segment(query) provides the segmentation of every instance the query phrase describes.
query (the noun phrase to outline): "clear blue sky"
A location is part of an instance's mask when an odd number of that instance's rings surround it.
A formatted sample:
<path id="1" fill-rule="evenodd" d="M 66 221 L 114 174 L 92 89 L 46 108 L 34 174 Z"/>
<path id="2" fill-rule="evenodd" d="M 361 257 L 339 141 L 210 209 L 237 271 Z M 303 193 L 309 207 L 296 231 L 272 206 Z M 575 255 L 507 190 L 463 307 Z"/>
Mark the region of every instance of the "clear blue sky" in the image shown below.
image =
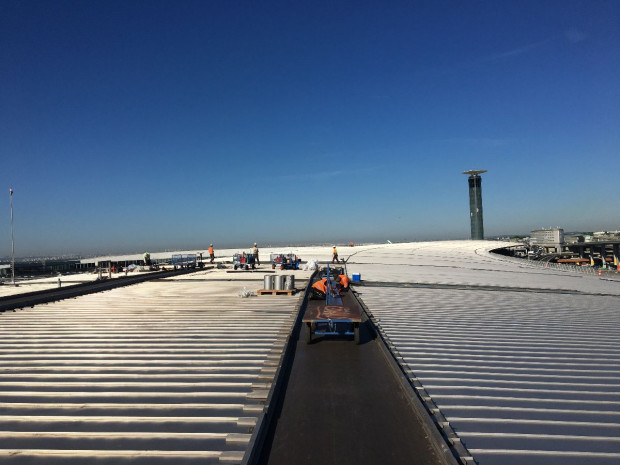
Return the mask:
<path id="1" fill-rule="evenodd" d="M 5 201 L 0 216 L 0 256 L 10 255 L 9 186 L 14 186 L 15 252 L 17 256 L 75 253 L 114 253 L 229 246 L 276 243 L 449 239 L 470 237 L 466 169 L 488 169 L 482 180 L 486 235 L 527 232 L 538 227 L 560 226 L 568 230 L 620 229 L 620 1 L 550 1 L 233 1 L 57 1 L 1 0 L 0 5 L 0 183 Z"/>

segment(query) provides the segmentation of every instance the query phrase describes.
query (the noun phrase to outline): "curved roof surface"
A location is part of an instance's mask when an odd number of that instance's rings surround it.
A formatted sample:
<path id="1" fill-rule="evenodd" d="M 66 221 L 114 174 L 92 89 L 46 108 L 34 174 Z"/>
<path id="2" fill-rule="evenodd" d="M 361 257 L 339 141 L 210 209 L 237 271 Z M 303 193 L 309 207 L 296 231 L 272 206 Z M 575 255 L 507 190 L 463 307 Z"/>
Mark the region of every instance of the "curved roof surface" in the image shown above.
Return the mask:
<path id="1" fill-rule="evenodd" d="M 0 315 L 0 356 L 4 369 L 0 387 L 3 404 L 0 455 L 20 464 L 44 459 L 56 463 L 88 463 L 89 457 L 98 456 L 100 463 L 118 463 L 118 459 L 138 463 L 216 463 L 223 460 L 239 463 L 249 447 L 250 433 L 262 416 L 260 404 L 267 392 L 294 321 L 298 297 L 241 299 L 237 294 L 244 285 L 251 291 L 262 287 L 262 274 L 231 275 L 215 268 L 178 278 L 149 282 Z M 510 244 L 482 240 L 340 247 L 340 258 L 348 258 L 348 274 L 361 274 L 363 285 L 357 288 L 374 321 L 435 418 L 453 441 L 461 441 L 480 465 L 618 463 L 620 459 L 620 283 L 616 274 L 596 275 L 570 267 L 546 268 L 543 264 L 491 254 L 490 250 Z M 263 253 L 294 252 L 306 260 L 331 258 L 331 246 L 263 249 Z M 298 280 L 309 272 L 298 272 Z"/>
<path id="2" fill-rule="evenodd" d="M 349 273 L 360 273 L 365 285 L 358 288 L 362 299 L 423 399 L 450 436 L 462 442 L 480 465 L 541 464 L 611 464 L 620 462 L 620 283 L 615 273 L 604 276 L 576 272 L 570 267 L 550 269 L 543 264 L 491 254 L 490 250 L 503 244 L 480 241 L 402 244 L 361 251 L 349 258 Z"/>

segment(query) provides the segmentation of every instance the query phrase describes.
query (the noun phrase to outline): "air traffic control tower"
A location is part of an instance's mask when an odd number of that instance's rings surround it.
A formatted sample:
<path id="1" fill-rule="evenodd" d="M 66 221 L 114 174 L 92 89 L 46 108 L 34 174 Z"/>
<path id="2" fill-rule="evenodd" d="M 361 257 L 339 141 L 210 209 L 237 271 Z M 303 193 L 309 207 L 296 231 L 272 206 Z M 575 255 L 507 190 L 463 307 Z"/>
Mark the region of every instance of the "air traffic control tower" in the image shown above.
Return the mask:
<path id="1" fill-rule="evenodd" d="M 481 188 L 481 179 L 480 174 L 488 171 L 486 170 L 470 170 L 468 171 L 464 171 L 463 174 L 469 175 L 468 181 L 469 185 L 470 210 L 471 228 L 471 240 L 484 240 L 483 214 Z"/>

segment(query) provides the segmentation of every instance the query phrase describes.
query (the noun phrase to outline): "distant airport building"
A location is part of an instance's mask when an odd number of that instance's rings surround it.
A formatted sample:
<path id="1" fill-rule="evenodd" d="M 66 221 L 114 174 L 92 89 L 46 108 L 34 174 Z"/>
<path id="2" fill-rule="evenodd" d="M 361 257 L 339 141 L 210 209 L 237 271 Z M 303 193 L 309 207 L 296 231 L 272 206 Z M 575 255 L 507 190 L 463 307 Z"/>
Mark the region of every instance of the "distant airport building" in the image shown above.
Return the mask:
<path id="1" fill-rule="evenodd" d="M 531 230 L 530 244 L 545 248 L 549 252 L 561 252 L 562 248 L 565 243 L 564 232 L 563 228 L 550 228 L 546 229 Z"/>
<path id="2" fill-rule="evenodd" d="M 620 237 L 620 232 L 618 231 L 601 231 L 597 232 L 593 232 L 592 237 L 591 235 L 590 239 L 595 241 L 616 240 Z"/>
<path id="3" fill-rule="evenodd" d="M 471 231 L 471 240 L 484 240 L 483 213 L 482 204 L 481 178 L 479 175 L 486 172 L 486 170 L 471 170 L 463 172 L 463 174 L 469 175 L 468 181 L 469 187 L 470 209 Z"/>
<path id="4" fill-rule="evenodd" d="M 582 243 L 585 242 L 585 236 L 581 234 L 572 234 L 570 235 L 565 235 L 564 238 L 566 244 L 578 243 Z"/>

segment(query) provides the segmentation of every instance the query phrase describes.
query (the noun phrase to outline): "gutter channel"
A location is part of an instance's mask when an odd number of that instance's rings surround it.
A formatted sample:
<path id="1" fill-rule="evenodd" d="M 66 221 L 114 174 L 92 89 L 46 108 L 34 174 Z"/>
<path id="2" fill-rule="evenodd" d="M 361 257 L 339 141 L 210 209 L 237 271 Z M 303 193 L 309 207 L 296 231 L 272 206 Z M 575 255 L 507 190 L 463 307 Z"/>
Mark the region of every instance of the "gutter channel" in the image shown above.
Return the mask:
<path id="1" fill-rule="evenodd" d="M 250 440 L 248 444 L 248 448 L 241 465 L 257 465 L 260 463 L 264 445 L 272 427 L 273 419 L 279 405 L 284 398 L 286 380 L 290 373 L 297 339 L 301 328 L 301 322 L 305 308 L 307 304 L 307 298 L 314 278 L 318 272 L 318 270 L 310 276 L 304 292 L 299 298 L 293 314 L 297 313 L 293 324 L 286 339 L 285 345 L 278 362 L 278 367 L 275 375 L 268 395 L 264 403 L 265 407 L 257 420 L 257 426 L 252 433 Z"/>
<path id="2" fill-rule="evenodd" d="M 430 443 L 440 460 L 446 465 L 472 465 L 477 463 L 449 423 L 413 372 L 408 366 L 377 320 L 358 294 L 353 290 L 354 296 L 366 314 L 374 329 L 379 336 L 378 340 L 382 352 L 386 360 L 397 376 L 410 404 L 428 436 Z"/>

